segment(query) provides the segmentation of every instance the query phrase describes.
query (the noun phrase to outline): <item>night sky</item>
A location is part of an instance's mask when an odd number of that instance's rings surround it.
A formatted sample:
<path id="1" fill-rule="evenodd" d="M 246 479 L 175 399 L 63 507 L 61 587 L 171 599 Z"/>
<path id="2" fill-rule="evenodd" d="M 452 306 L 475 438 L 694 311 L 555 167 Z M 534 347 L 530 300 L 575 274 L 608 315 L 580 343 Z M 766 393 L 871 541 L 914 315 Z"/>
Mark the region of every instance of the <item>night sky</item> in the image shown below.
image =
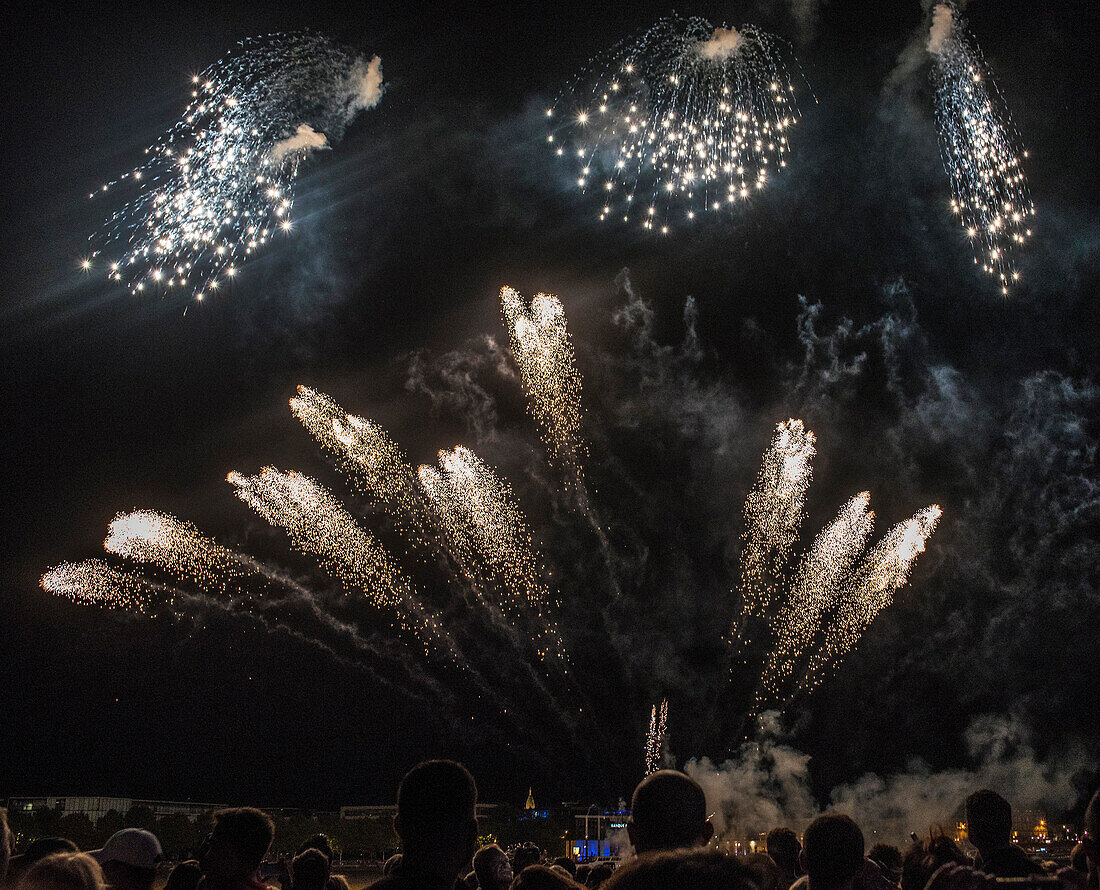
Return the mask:
<path id="1" fill-rule="evenodd" d="M 776 421 L 800 416 L 819 438 L 803 545 L 853 492 L 870 490 L 880 532 L 933 501 L 945 517 L 910 582 L 828 683 L 783 716 L 784 742 L 808 754 L 817 798 L 867 772 L 974 767 L 974 721 L 991 715 L 1015 726 L 1012 742 L 1040 762 L 1076 765 L 1082 783 L 1100 751 L 1100 541 L 1098 219 L 1095 62 L 1096 4 L 974 1 L 965 12 L 1030 156 L 1026 168 L 1037 213 L 1033 243 L 1020 254 L 1021 284 L 1006 300 L 979 271 L 949 206 L 950 185 L 939 158 L 928 67 L 897 77 L 898 56 L 928 29 L 920 1 L 760 3 L 679 5 L 677 11 L 735 25 L 754 23 L 792 42 L 801 112 L 788 168 L 735 213 L 662 238 L 596 220 L 596 205 L 545 147 L 544 108 L 592 55 L 670 11 L 658 5 L 569 3 L 539 5 L 176 4 L 137 14 L 12 12 L 6 26 L 2 356 L 7 391 L 0 622 L 3 747 L 0 787 L 13 794 L 102 794 L 316 807 L 390 802 L 403 771 L 425 756 L 455 756 L 470 764 L 486 799 L 616 799 L 637 782 L 649 706 L 668 696 L 674 755 L 722 760 L 741 745 L 744 701 L 726 679 L 724 635 L 735 607 L 741 509 Z M 60 562 L 96 556 L 114 514 L 143 506 L 186 518 L 222 543 L 279 566 L 334 603 L 333 583 L 231 495 L 227 470 L 300 469 L 344 495 L 339 475 L 285 407 L 301 382 L 386 427 L 418 464 L 459 442 L 473 447 L 514 486 L 559 593 L 588 710 L 567 720 L 528 688 L 521 656 L 487 641 L 480 656 L 499 665 L 497 703 L 477 699 L 463 681 L 440 672 L 443 696 L 418 695 L 320 638 L 290 612 L 275 633 L 227 611 L 156 621 L 73 605 L 39 589 L 40 574 Z M 78 267 L 109 205 L 86 194 L 131 167 L 186 104 L 190 77 L 248 36 L 308 27 L 381 59 L 388 89 L 377 108 L 362 113 L 333 150 L 307 159 L 297 186 L 294 237 L 271 245 L 226 290 L 199 306 L 178 295 L 133 297 Z M 583 379 L 593 501 L 608 532 L 620 594 L 613 594 L 594 541 L 555 497 L 543 449 L 507 360 L 497 292 L 556 292 L 565 305 Z M 420 581 L 445 598 L 446 580 L 425 570 Z M 476 647 L 477 621 L 460 620 Z"/>

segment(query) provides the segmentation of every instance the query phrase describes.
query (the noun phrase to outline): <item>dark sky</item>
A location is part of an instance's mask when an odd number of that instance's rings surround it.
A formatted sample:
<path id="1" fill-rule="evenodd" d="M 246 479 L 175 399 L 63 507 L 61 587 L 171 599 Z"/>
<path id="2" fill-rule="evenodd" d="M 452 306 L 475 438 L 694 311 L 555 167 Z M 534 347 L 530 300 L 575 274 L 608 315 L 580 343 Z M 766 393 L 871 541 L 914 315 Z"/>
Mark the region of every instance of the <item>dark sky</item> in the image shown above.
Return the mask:
<path id="1" fill-rule="evenodd" d="M 741 703 L 723 684 L 722 635 L 732 608 L 741 506 L 774 423 L 799 415 L 820 437 L 805 541 L 852 492 L 870 489 L 882 529 L 936 500 L 946 519 L 907 588 L 829 684 L 787 716 L 792 742 L 811 755 L 818 794 L 867 770 L 895 771 L 919 755 L 935 770 L 967 763 L 963 732 L 981 714 L 1008 714 L 1028 728 L 1037 757 L 1100 751 L 1100 672 L 1090 652 L 1100 631 L 1097 250 L 1095 3 L 974 2 L 966 13 L 1030 155 L 1027 171 L 1038 212 L 1034 245 L 1021 257 L 1024 284 L 1006 301 L 974 270 L 968 247 L 946 209 L 950 188 L 938 155 L 927 68 L 887 90 L 899 54 L 926 21 L 919 2 L 821 2 L 815 28 L 800 27 L 781 0 L 677 8 L 736 25 L 753 22 L 791 40 L 815 99 L 798 79 L 802 112 L 788 170 L 735 216 L 663 239 L 590 223 L 593 209 L 545 150 L 539 112 L 586 59 L 670 10 L 633 4 L 362 4 L 161 4 L 147 11 L 50 16 L 30 7 L 6 14 L 7 105 L 3 176 L 4 568 L 0 591 L 4 746 L 0 789 L 323 806 L 391 800 L 399 776 L 420 757 L 445 754 L 469 761 L 488 800 L 520 800 L 530 783 L 545 797 L 617 798 L 635 783 L 649 704 L 670 697 L 675 755 L 721 757 L 739 742 Z M 473 445 L 513 483 L 555 575 L 579 656 L 590 715 L 566 725 L 527 694 L 518 656 L 501 667 L 500 690 L 519 715 L 489 712 L 456 680 L 446 701 L 418 697 L 306 642 L 231 615 L 149 621 L 78 607 L 39 590 L 40 573 L 63 560 L 96 556 L 113 514 L 140 506 L 167 511 L 318 586 L 324 578 L 234 498 L 223 480 L 228 469 L 298 468 L 342 491 L 338 477 L 284 406 L 301 382 L 386 425 L 418 464 L 457 442 Z M 132 297 L 77 269 L 104 211 L 86 193 L 131 166 L 185 104 L 188 78 L 246 37 L 307 26 L 381 58 L 388 87 L 380 106 L 359 116 L 333 152 L 309 160 L 299 181 L 295 236 L 250 263 L 232 288 L 197 308 L 181 298 Z M 502 284 L 561 295 L 577 345 L 593 452 L 589 473 L 614 550 L 623 594 L 613 602 L 593 563 L 593 544 L 548 501 L 539 443 L 515 383 L 497 370 L 483 333 L 504 343 L 496 294 Z"/>

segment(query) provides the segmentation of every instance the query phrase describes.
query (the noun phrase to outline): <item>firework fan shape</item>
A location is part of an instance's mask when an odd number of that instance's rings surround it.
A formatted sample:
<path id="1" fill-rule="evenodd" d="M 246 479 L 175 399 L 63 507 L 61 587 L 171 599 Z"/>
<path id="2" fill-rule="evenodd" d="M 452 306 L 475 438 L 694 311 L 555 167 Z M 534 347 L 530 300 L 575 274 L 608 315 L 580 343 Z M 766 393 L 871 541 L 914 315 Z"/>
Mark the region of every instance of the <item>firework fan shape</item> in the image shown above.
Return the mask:
<path id="1" fill-rule="evenodd" d="M 673 224 L 691 222 L 702 214 L 723 211 L 743 203 L 786 165 L 789 152 L 788 133 L 800 117 L 785 60 L 785 48 L 776 38 L 753 26 L 716 28 L 703 18 L 663 18 L 637 38 L 629 39 L 592 62 L 546 113 L 553 128 L 546 138 L 557 155 L 576 167 L 574 179 L 581 191 L 597 193 L 600 220 L 617 219 L 667 234 Z"/>
<path id="2" fill-rule="evenodd" d="M 227 476 L 237 495 L 271 524 L 286 531 L 296 549 L 311 556 L 341 583 L 344 593 L 357 593 L 386 619 L 381 645 L 345 622 L 338 610 L 346 608 L 276 569 L 215 542 L 187 522 L 146 509 L 116 516 L 103 546 L 113 557 L 146 566 L 201 589 L 199 594 L 155 581 L 130 567 L 95 559 L 59 565 L 41 577 L 44 590 L 80 603 L 151 614 L 177 606 L 200 611 L 210 602 L 229 612 L 246 611 L 272 629 L 279 613 L 261 609 L 258 594 L 271 593 L 277 607 L 289 597 L 308 608 L 308 618 L 329 638 L 345 640 L 361 658 L 383 665 L 395 650 L 420 652 L 437 669 L 463 668 L 484 694 L 494 695 L 464 644 L 484 650 L 489 632 L 529 668 L 544 665 L 542 673 L 531 671 L 540 700 L 559 716 L 563 714 L 546 682 L 571 696 L 575 671 L 558 618 L 562 606 L 548 584 L 547 564 L 511 486 L 471 450 L 462 445 L 440 452 L 438 466 L 413 467 L 395 441 L 376 423 L 347 413 L 332 398 L 300 386 L 290 409 L 367 500 L 408 543 L 407 557 L 424 550 L 434 558 L 420 563 L 447 572 L 446 606 L 428 606 L 405 563 L 394 558 L 380 531 L 369 530 L 336 495 L 305 474 L 268 467 L 252 477 L 233 471 Z M 873 520 L 867 491 L 849 499 L 791 568 L 811 479 L 816 438 L 799 419 L 779 423 L 745 504 L 739 614 L 733 627 L 733 665 L 759 659 L 751 714 L 772 706 L 786 707 L 794 694 L 812 692 L 904 584 L 941 515 L 933 505 L 894 527 L 868 550 Z M 556 297 L 533 301 L 530 309 L 510 291 L 509 332 L 523 340 L 522 324 L 532 324 L 539 340 L 561 353 L 545 367 L 573 367 L 562 308 Z M 541 421 L 539 405 L 556 405 L 566 390 L 578 412 L 579 377 L 575 389 L 563 388 L 558 373 L 524 371 L 532 414 Z M 667 746 L 667 700 L 653 709 L 646 749 L 647 770 L 658 766 Z M 411 680 L 445 699 L 442 684 L 427 680 L 423 663 L 396 659 Z M 466 628 L 446 623 L 468 606 L 483 618 L 474 637 L 465 639 Z M 517 348 L 516 361 L 523 367 L 525 352 Z"/>
<path id="3" fill-rule="evenodd" d="M 1031 217 L 1036 213 L 1021 164 L 1028 152 L 1022 150 L 1008 112 L 981 54 L 952 5 L 940 3 L 934 9 L 927 49 L 931 56 L 937 118 L 942 157 L 952 185 L 952 212 L 960 217 L 966 234 L 975 248 L 975 262 L 996 279 L 1004 296 L 1020 277 L 1013 254 L 1031 235 Z"/>
<path id="4" fill-rule="evenodd" d="M 581 430 L 581 379 L 575 365 L 573 350 L 566 324 L 564 308 L 556 295 L 537 294 L 528 306 L 522 296 L 512 288 L 504 287 L 500 294 L 504 319 L 510 338 L 512 354 L 520 370 L 523 383 L 530 402 L 531 412 L 537 420 L 552 458 L 566 471 L 572 482 L 579 485 L 582 478 L 582 463 L 587 453 Z"/>
<path id="5" fill-rule="evenodd" d="M 92 258 L 84 261 L 85 269 L 101 258 L 111 279 L 136 292 L 179 289 L 200 299 L 237 274 L 239 266 L 278 234 L 290 234 L 295 181 L 304 156 L 338 142 L 354 115 L 377 104 L 383 92 L 379 57 L 368 60 L 322 36 L 309 33 L 289 33 L 245 40 L 225 57 L 192 78 L 191 100 L 181 118 L 146 151 L 146 162 L 101 189 L 103 193 L 125 188 L 132 196 L 108 218 Z"/>

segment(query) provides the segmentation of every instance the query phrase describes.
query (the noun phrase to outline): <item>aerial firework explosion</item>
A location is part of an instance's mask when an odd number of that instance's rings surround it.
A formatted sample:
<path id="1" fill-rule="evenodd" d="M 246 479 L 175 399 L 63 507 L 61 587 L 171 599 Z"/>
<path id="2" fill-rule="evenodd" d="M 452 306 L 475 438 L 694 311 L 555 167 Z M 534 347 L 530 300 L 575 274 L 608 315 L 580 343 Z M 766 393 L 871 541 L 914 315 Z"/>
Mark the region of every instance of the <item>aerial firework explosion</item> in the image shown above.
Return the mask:
<path id="1" fill-rule="evenodd" d="M 1004 295 L 1019 277 L 1013 252 L 1031 236 L 1031 218 L 1035 212 L 1020 161 L 1028 155 L 1021 148 L 1006 107 L 978 48 L 973 42 L 953 6 L 941 2 L 934 9 L 927 49 L 932 58 L 936 116 L 939 127 L 941 152 L 952 185 L 952 211 L 960 217 L 966 233 L 975 248 L 975 262 L 996 278 Z"/>
<path id="2" fill-rule="evenodd" d="M 582 677 L 578 677 L 573 643 L 605 622 L 592 578 L 572 589 L 591 595 L 593 601 L 562 603 L 550 583 L 552 556 L 542 549 L 511 485 L 467 446 L 440 451 L 438 466 L 413 466 L 400 448 L 376 423 L 347 413 L 331 398 L 302 386 L 289 406 L 367 502 L 368 509 L 358 516 L 329 490 L 304 474 L 266 468 L 253 477 L 232 471 L 227 478 L 241 498 L 339 581 L 343 597 L 334 599 L 261 562 L 215 543 L 188 523 L 149 510 L 120 515 L 112 524 L 104 547 L 113 555 L 168 573 L 173 581 L 198 585 L 201 595 L 163 586 L 128 569 L 97 560 L 59 566 L 42 576 L 45 590 L 81 602 L 142 611 L 158 590 L 187 600 L 188 609 L 197 609 L 205 597 L 227 611 L 258 608 L 262 595 L 308 603 L 308 619 L 370 663 L 401 664 L 393 646 L 382 648 L 377 639 L 415 642 L 426 658 L 404 662 L 412 687 L 444 700 L 449 683 L 474 683 L 479 698 L 498 699 L 533 722 L 551 714 L 559 730 L 576 739 L 579 715 L 591 712 Z M 745 503 L 739 614 L 734 623 L 732 661 L 735 671 L 753 662 L 754 694 L 748 713 L 788 704 L 794 694 L 812 692 L 900 588 L 935 527 L 940 509 L 931 506 L 890 530 L 882 540 L 865 552 L 873 519 L 866 491 L 851 498 L 790 570 L 802 523 L 815 448 L 814 434 L 793 418 L 777 425 L 758 478 Z M 569 341 L 555 334 L 557 358 L 522 374 L 532 414 L 547 427 L 539 406 L 556 405 L 568 393 L 570 413 L 579 418 L 579 376 L 563 388 L 560 377 L 544 368 L 574 368 Z M 667 698 L 653 711 L 646 751 L 647 770 L 667 756 Z M 349 599 L 372 605 L 375 634 L 367 637 L 344 619 Z M 525 314 L 507 314 L 517 365 L 534 360 L 517 330 Z M 556 297 L 543 297 L 552 331 L 564 331 L 565 318 Z M 614 579 L 614 607 L 629 609 L 632 592 Z M 506 675 L 528 686 L 512 690 L 484 679 Z M 388 538 L 403 540 L 407 559 L 399 560 Z M 445 672 L 446 681 L 426 678 L 428 669 Z M 269 629 L 277 618 L 269 609 L 262 618 Z M 572 450 L 579 476 L 582 448 Z M 579 419 L 571 433 L 580 442 Z M 739 611 L 731 600 L 727 616 Z"/>
<path id="3" fill-rule="evenodd" d="M 661 20 L 637 38 L 629 39 L 591 62 L 547 112 L 552 128 L 547 138 L 556 154 L 576 164 L 575 184 L 584 192 L 597 191 L 601 220 L 615 218 L 666 234 L 671 226 L 742 204 L 787 164 L 789 130 L 799 118 L 793 88 L 784 60 L 784 49 L 776 38 L 753 26 L 716 28 L 704 19 L 672 16 Z"/>
<path id="4" fill-rule="evenodd" d="M 666 745 L 668 710 L 668 699 L 663 699 L 659 707 L 654 705 L 651 712 L 649 728 L 647 734 L 644 754 L 646 776 L 661 768 L 661 762 L 666 750 Z"/>
<path id="5" fill-rule="evenodd" d="M 505 322 L 510 338 L 512 354 L 518 366 L 531 403 L 531 411 L 539 423 L 552 458 L 565 468 L 574 482 L 580 484 L 582 463 L 587 454 L 581 430 L 581 381 L 575 365 L 572 346 L 566 325 L 564 307 L 555 295 L 537 294 L 529 306 L 513 288 L 504 287 L 500 294 Z"/>
<path id="6" fill-rule="evenodd" d="M 132 196 L 109 217 L 92 258 L 83 261 L 87 270 L 101 256 L 111 280 L 123 283 L 132 293 L 179 289 L 200 299 L 237 274 L 238 266 L 278 234 L 290 232 L 295 182 L 302 159 L 311 151 L 335 144 L 357 112 L 375 106 L 383 94 L 380 59 L 367 60 L 315 33 L 289 33 L 244 40 L 228 55 L 192 78 L 191 100 L 181 118 L 146 151 L 146 162 L 100 190 L 105 193 L 126 187 Z"/>

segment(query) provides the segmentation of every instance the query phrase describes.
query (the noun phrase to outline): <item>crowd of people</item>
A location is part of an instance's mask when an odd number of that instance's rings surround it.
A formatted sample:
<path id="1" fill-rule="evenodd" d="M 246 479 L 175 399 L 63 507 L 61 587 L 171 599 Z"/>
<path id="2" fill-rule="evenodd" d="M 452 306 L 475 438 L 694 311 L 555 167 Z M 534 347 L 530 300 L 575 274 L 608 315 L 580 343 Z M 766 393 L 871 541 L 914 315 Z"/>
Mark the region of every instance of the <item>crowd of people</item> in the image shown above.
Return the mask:
<path id="1" fill-rule="evenodd" d="M 628 835 L 635 854 L 615 869 L 611 863 L 578 864 L 566 856 L 550 860 L 533 844 L 506 851 L 496 844 L 478 845 L 477 785 L 464 765 L 439 759 L 414 766 L 400 783 L 394 825 L 402 851 L 387 860 L 373 890 L 684 890 L 1007 890 L 998 883 L 1034 890 L 1041 884 L 1053 890 L 1100 890 L 1100 790 L 1086 808 L 1082 837 L 1067 866 L 1036 862 L 1012 841 L 1011 805 L 994 791 L 978 790 L 965 800 L 968 837 L 977 854 L 970 859 L 948 835 L 932 833 L 905 850 L 879 843 L 867 850 L 862 829 L 848 816 L 832 813 L 816 817 L 800 838 L 790 828 L 778 827 L 767 834 L 765 849 L 747 856 L 726 855 L 709 844 L 714 834 L 701 786 L 683 773 L 665 769 L 647 776 L 634 791 Z M 127 827 L 113 835 L 101 849 L 81 852 L 66 838 L 38 838 L 16 855 L 4 811 L 0 809 L 0 887 L 22 890 L 154 890 L 163 856 L 159 840 L 148 830 Z M 216 811 L 213 828 L 194 859 L 176 864 L 162 890 L 275 890 L 261 879 L 261 868 L 274 840 L 274 821 L 261 810 L 245 807 Z M 282 890 L 349 890 L 347 879 L 332 872 L 333 850 L 323 834 L 307 840 L 291 860 L 280 860 L 277 882 Z"/>

